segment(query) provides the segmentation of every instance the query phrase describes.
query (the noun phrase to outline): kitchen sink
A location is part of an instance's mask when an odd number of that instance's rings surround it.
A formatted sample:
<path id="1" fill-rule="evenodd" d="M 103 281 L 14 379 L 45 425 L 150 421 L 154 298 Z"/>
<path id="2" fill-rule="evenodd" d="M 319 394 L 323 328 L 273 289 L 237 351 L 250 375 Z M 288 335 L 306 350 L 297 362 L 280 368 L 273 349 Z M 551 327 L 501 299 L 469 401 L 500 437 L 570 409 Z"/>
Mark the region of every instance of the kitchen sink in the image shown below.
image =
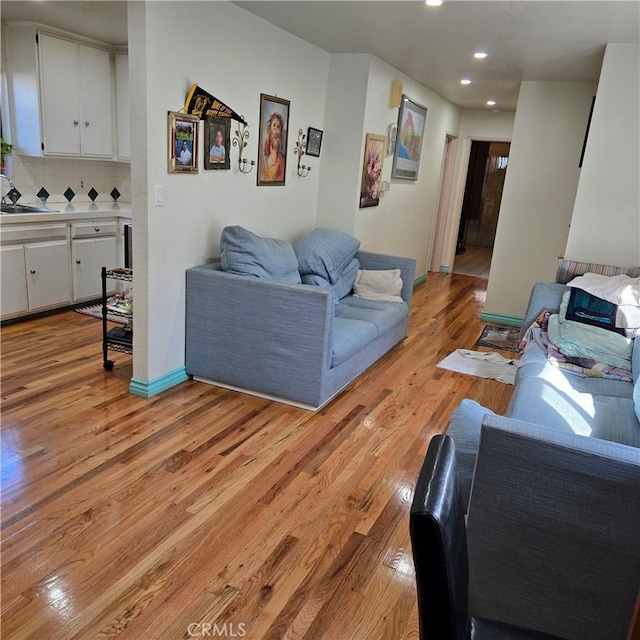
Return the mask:
<path id="1" fill-rule="evenodd" d="M 3 204 L 0 208 L 1 214 L 14 214 L 37 213 L 50 213 L 57 212 L 57 210 L 51 209 L 44 207 L 32 206 L 16 204 L 17 205 L 7 205 Z"/>

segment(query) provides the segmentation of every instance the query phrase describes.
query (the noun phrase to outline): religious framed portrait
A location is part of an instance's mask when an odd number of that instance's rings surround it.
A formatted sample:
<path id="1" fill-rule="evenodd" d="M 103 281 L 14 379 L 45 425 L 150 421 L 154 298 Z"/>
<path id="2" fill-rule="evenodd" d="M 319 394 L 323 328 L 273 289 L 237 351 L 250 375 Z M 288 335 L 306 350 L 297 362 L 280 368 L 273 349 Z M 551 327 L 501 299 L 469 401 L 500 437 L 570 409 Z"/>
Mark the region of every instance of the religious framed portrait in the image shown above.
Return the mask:
<path id="1" fill-rule="evenodd" d="M 260 114 L 259 125 L 257 186 L 284 186 L 286 178 L 287 148 L 287 140 L 290 105 L 290 101 L 274 96 L 260 94 Z"/>
<path id="2" fill-rule="evenodd" d="M 204 170 L 230 170 L 230 140 L 231 118 L 212 116 L 206 116 L 204 123 Z"/>
<path id="3" fill-rule="evenodd" d="M 198 133 L 199 117 L 182 113 L 168 112 L 168 173 L 198 173 Z"/>

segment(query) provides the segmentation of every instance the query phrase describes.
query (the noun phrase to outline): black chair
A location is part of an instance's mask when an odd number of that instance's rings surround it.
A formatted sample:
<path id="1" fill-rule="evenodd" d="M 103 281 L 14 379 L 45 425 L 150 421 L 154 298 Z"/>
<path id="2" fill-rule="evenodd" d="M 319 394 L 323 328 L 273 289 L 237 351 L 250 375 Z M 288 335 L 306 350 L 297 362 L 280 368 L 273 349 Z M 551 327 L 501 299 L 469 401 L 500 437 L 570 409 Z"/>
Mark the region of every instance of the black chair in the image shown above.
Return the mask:
<path id="1" fill-rule="evenodd" d="M 410 514 L 410 531 L 417 587 L 420 635 L 420 640 L 559 640 L 557 637 L 489 620 L 469 617 L 469 571 L 465 517 L 455 456 L 454 440 L 448 435 L 439 435 L 432 438 L 418 481 Z"/>

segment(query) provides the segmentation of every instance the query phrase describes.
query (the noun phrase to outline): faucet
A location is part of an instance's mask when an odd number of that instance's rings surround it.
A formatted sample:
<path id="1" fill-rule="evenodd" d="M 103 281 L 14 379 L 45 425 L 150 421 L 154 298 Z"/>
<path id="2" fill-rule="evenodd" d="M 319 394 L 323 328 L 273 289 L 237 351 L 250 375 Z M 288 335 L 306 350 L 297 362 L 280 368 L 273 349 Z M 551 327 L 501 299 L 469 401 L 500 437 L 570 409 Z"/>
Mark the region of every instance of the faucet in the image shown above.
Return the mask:
<path id="1" fill-rule="evenodd" d="M 10 186 L 10 190 L 16 189 L 10 177 L 3 173 L 0 173 L 0 178 L 3 178 L 7 180 Z M 2 196 L 0 200 L 1 205 L 2 204 L 7 204 L 6 201 L 6 196 Z M 15 206 L 15 201 L 13 196 L 9 195 L 10 200 L 11 200 L 13 205 Z"/>

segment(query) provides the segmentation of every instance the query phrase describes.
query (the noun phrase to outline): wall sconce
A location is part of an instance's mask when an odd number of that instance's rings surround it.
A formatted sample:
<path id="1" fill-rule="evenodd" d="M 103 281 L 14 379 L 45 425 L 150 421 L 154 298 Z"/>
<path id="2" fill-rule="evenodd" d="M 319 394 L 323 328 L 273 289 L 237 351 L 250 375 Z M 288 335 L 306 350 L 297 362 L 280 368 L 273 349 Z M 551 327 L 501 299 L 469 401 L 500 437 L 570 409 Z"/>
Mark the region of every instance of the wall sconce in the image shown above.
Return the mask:
<path id="1" fill-rule="evenodd" d="M 302 177 L 306 177 L 310 174 L 311 166 L 301 165 L 302 157 L 306 151 L 306 135 L 304 134 L 302 129 L 299 129 L 298 134 L 298 140 L 295 145 L 294 153 L 298 156 L 297 172 L 298 176 Z"/>
<path id="2" fill-rule="evenodd" d="M 239 123 L 237 128 L 234 132 L 234 137 L 232 142 L 233 146 L 237 146 L 239 150 L 238 165 L 240 173 L 250 173 L 256 163 L 255 159 L 250 161 L 242 157 L 244 148 L 248 145 L 249 132 L 247 129 L 247 125 L 243 123 Z"/>

